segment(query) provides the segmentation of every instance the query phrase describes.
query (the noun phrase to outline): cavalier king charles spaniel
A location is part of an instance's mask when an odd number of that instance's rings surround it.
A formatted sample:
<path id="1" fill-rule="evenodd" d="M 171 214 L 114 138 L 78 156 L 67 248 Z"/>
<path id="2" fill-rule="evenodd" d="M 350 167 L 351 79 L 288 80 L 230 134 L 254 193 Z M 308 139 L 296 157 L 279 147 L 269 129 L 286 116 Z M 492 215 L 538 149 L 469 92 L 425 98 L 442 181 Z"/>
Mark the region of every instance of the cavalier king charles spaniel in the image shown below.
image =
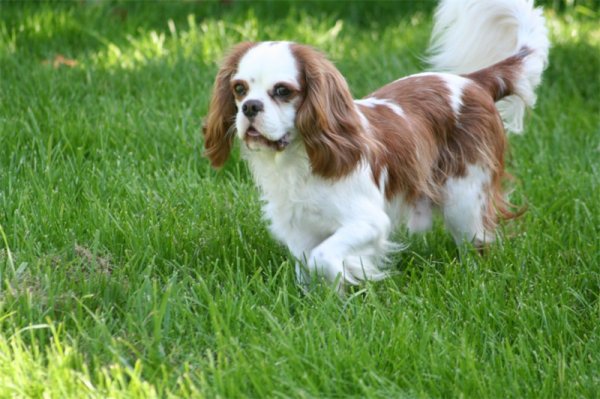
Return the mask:
<path id="1" fill-rule="evenodd" d="M 432 225 L 432 212 L 439 210 L 448 229 L 457 243 L 465 241 L 481 246 L 495 240 L 498 221 L 515 216 L 502 188 L 505 177 L 504 158 L 507 145 L 505 130 L 521 131 L 524 110 L 535 103 L 534 90 L 546 65 L 549 45 L 542 10 L 534 8 L 532 0 L 443 0 L 436 10 L 429 61 L 434 71 L 403 77 L 380 88 L 362 99 L 354 100 L 343 76 L 322 53 L 308 46 L 291 42 L 240 43 L 224 59 L 216 78 L 213 94 L 203 128 L 206 154 L 214 168 L 222 166 L 227 159 L 237 136 L 241 144 L 241 151 L 262 194 L 264 215 L 269 221 L 272 234 L 287 246 L 296 259 L 296 274 L 299 283 L 306 284 L 315 276 L 320 276 L 342 288 L 366 280 L 376 280 L 386 277 L 386 254 L 401 247 L 388 239 L 399 225 L 405 225 L 411 233 L 427 230 Z"/>

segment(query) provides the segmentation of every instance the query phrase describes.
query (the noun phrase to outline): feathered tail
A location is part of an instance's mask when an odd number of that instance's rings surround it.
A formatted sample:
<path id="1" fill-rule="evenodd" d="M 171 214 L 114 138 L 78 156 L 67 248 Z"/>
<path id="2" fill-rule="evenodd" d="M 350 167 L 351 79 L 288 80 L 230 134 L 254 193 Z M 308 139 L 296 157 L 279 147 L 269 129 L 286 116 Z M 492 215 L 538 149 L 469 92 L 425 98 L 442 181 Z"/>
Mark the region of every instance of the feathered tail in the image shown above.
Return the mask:
<path id="1" fill-rule="evenodd" d="M 472 73 L 520 53 L 527 52 L 514 79 L 514 93 L 496 103 L 507 130 L 520 133 L 523 128 L 523 117 L 526 108 L 534 106 L 536 100 L 535 89 L 540 82 L 542 73 L 547 64 L 549 42 L 542 10 L 534 7 L 532 0 L 442 0 L 436 10 L 428 60 L 434 70 L 462 74 Z"/>

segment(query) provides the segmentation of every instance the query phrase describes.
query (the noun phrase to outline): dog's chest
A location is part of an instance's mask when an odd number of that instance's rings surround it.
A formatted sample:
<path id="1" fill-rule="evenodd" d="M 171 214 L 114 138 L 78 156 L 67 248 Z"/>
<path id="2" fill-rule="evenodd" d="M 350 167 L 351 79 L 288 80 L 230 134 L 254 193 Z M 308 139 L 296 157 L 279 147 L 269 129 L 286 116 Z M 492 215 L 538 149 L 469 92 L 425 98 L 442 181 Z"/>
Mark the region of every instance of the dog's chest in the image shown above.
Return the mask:
<path id="1" fill-rule="evenodd" d="M 316 234 L 324 231 L 329 232 L 336 228 L 331 225 L 336 219 L 336 205 L 332 204 L 331 187 L 322 186 L 311 174 L 299 175 L 292 173 L 281 173 L 278 177 L 259 183 L 262 193 L 262 197 L 265 202 L 264 209 L 266 215 L 275 228 L 289 230 L 300 230 Z"/>
<path id="2" fill-rule="evenodd" d="M 289 240 L 294 240 L 305 243 L 296 243 L 300 246 L 309 246 L 315 244 L 311 241 L 324 239 L 335 231 L 338 226 L 339 214 L 338 205 L 333 194 L 334 188 L 311 173 L 308 162 L 299 162 L 293 162 L 268 163 L 251 160 L 250 165 L 256 182 L 261 192 L 264 203 L 263 209 L 265 216 L 270 222 L 271 230 L 276 237 L 291 247 L 296 245 Z"/>

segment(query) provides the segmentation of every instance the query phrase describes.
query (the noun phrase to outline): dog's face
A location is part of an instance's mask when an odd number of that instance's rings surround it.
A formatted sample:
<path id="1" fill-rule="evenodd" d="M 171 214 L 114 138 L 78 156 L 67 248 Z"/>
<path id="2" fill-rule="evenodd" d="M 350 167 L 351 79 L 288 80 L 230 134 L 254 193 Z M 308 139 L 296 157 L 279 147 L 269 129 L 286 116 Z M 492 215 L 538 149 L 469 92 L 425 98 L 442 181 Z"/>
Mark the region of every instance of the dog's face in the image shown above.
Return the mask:
<path id="1" fill-rule="evenodd" d="M 288 43 L 263 43 L 249 50 L 241 59 L 236 72 L 232 77 L 230 87 L 235 100 L 237 110 L 235 122 L 238 137 L 252 150 L 283 151 L 291 141 L 295 139 L 297 135 L 295 124 L 296 113 L 302 96 L 297 63 Z"/>
<path id="2" fill-rule="evenodd" d="M 361 123 L 345 79 L 333 65 L 320 53 L 310 47 L 287 42 L 239 43 L 226 57 L 216 78 L 214 90 L 204 128 L 206 154 L 215 168 L 221 166 L 229 155 L 235 134 L 249 150 L 278 152 L 285 151 L 293 141 L 301 141 L 307 152 L 313 172 L 324 177 L 333 177 L 345 174 L 354 167 L 361 157 Z"/>

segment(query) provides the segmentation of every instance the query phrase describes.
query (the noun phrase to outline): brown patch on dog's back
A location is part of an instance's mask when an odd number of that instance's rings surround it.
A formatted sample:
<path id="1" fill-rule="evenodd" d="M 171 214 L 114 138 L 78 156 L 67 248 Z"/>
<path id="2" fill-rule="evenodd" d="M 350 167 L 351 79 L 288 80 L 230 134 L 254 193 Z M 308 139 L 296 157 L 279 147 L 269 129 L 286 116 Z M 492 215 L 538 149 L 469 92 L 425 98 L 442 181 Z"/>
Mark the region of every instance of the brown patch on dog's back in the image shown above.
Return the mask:
<path id="1" fill-rule="evenodd" d="M 399 193 L 403 194 L 409 203 L 424 196 L 439 202 L 439 175 L 441 149 L 445 143 L 455 122 L 453 112 L 448 100 L 450 92 L 446 84 L 440 77 L 432 75 L 404 78 L 385 86 L 368 96 L 389 101 L 401 107 L 405 116 L 400 116 L 384 105 L 379 105 L 372 109 L 360 107 L 371 124 L 377 140 L 384 143 L 385 152 L 373 162 L 375 175 L 378 179 L 383 168 L 387 168 L 388 178 L 386 193 L 388 199 Z"/>
<path id="2" fill-rule="evenodd" d="M 461 177 L 465 175 L 467 165 L 477 165 L 490 172 L 491 180 L 484 224 L 490 229 L 495 226 L 497 213 L 504 218 L 514 217 L 509 205 L 503 196 L 502 183 L 506 176 L 504 170 L 504 155 L 507 144 L 505 132 L 493 99 L 491 89 L 467 78 L 460 94 L 461 104 L 457 114 L 452 110 L 450 89 L 444 75 L 430 74 L 402 79 L 385 86 L 367 97 L 389 101 L 401 107 L 404 112 L 404 117 L 397 114 L 387 105 L 378 105 L 373 108 L 359 106 L 371 125 L 372 133 L 385 149 L 376 159 L 372 160 L 374 178 L 378 183 L 383 169 L 387 168 L 388 178 L 385 195 L 389 199 L 400 193 L 408 203 L 414 203 L 417 199 L 425 197 L 439 204 L 442 199 L 442 189 L 448 177 Z M 489 70 L 480 77 L 492 76 L 495 70 Z"/>

